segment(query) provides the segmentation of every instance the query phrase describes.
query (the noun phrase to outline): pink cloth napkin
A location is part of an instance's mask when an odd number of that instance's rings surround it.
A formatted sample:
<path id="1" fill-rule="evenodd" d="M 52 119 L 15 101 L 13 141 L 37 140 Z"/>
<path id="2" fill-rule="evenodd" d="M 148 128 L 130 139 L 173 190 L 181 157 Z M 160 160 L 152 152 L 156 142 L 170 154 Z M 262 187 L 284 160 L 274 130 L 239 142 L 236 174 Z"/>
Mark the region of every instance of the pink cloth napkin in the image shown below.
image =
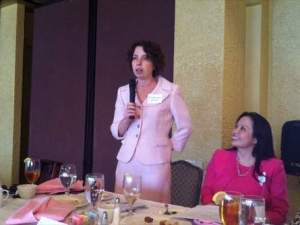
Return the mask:
<path id="1" fill-rule="evenodd" d="M 45 193 L 53 194 L 55 193 L 64 192 L 65 190 L 65 189 L 61 183 L 59 178 L 55 178 L 50 180 L 49 180 L 37 186 L 37 192 L 38 194 Z M 71 190 L 76 191 L 82 191 L 83 189 L 83 181 L 81 180 L 76 181 L 71 187 Z"/>
<path id="2" fill-rule="evenodd" d="M 68 214 L 76 208 L 72 204 L 59 201 L 53 199 L 53 198 L 46 196 L 42 196 L 29 200 L 25 205 L 20 208 L 12 215 L 6 220 L 6 225 L 24 224 L 31 223 L 36 223 L 42 217 L 44 217 L 58 221 L 64 220 Z"/>

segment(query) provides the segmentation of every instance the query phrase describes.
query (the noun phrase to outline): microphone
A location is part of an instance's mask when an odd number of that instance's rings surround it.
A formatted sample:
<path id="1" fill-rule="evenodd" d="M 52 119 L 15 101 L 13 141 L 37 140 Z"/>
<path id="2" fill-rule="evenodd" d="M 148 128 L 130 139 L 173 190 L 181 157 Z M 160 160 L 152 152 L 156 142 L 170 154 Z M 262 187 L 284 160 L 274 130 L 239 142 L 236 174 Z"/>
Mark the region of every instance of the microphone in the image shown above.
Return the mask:
<path id="1" fill-rule="evenodd" d="M 129 79 L 129 94 L 130 92 L 129 100 L 131 103 L 135 103 L 136 85 L 136 80 L 134 78 L 130 78 L 132 79 Z M 131 116 L 128 118 L 133 119 L 134 119 L 134 116 Z"/>

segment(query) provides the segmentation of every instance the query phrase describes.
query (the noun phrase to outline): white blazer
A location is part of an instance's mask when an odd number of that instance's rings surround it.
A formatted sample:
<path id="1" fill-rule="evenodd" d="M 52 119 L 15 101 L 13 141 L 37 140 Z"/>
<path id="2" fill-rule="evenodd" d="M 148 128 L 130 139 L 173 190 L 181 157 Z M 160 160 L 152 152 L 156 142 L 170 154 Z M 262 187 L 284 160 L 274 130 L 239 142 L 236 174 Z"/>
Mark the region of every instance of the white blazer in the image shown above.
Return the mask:
<path id="1" fill-rule="evenodd" d="M 186 105 L 182 97 L 179 86 L 171 82 L 160 76 L 158 78 L 158 82 L 155 88 L 148 96 L 142 104 L 141 104 L 136 96 L 135 103 L 141 107 L 141 113 L 140 118 L 136 118 L 131 124 L 123 137 L 118 136 L 118 131 L 119 123 L 123 118 L 125 110 L 129 101 L 129 85 L 122 86 L 118 90 L 113 122 L 111 126 L 112 135 L 117 139 L 122 140 L 122 145 L 117 156 L 118 161 L 129 162 L 135 153 L 135 159 L 144 164 L 156 164 L 170 162 L 172 150 L 179 151 L 183 150 L 192 131 L 191 119 Z M 169 137 L 174 121 L 176 125 L 176 129 L 171 138 Z M 153 101 L 153 97 L 157 98 Z"/>

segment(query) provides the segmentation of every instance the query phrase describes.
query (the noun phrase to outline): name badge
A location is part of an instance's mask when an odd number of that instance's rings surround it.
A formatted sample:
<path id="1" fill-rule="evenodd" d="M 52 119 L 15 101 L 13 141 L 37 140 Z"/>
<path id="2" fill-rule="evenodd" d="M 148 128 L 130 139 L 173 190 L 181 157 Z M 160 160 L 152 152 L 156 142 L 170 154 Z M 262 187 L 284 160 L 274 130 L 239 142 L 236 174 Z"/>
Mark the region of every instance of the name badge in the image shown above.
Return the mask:
<path id="1" fill-rule="evenodd" d="M 147 103 L 150 104 L 158 104 L 162 102 L 163 98 L 162 94 L 149 94 L 147 98 Z"/>

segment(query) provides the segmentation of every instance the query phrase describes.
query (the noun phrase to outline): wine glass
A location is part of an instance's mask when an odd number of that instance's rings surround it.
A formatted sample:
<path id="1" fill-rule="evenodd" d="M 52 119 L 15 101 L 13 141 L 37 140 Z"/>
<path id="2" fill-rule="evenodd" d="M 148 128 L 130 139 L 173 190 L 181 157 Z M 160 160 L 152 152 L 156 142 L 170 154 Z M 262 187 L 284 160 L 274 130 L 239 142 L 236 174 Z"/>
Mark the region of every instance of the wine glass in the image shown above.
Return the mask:
<path id="1" fill-rule="evenodd" d="M 128 174 L 124 174 L 123 181 L 123 192 L 126 200 L 129 205 L 129 215 L 132 215 L 133 213 L 133 205 L 135 202 L 139 197 L 141 193 L 141 176 L 137 176 Z"/>
<path id="2" fill-rule="evenodd" d="M 60 180 L 62 184 L 65 188 L 65 192 L 68 196 L 70 193 L 70 189 L 71 185 L 75 183 L 77 178 L 76 168 L 74 164 L 63 164 L 60 169 L 59 176 Z"/>
<path id="3" fill-rule="evenodd" d="M 85 175 L 85 196 L 88 202 L 91 204 L 94 209 L 99 198 L 101 201 L 102 195 L 103 191 L 104 193 L 105 185 L 105 181 L 104 174 L 100 173 L 90 173 Z"/>
<path id="4" fill-rule="evenodd" d="M 24 160 L 25 166 L 24 174 L 26 179 L 28 183 L 32 184 L 36 183 L 36 182 L 40 176 L 41 168 L 41 164 L 39 159 L 27 158 Z"/>

